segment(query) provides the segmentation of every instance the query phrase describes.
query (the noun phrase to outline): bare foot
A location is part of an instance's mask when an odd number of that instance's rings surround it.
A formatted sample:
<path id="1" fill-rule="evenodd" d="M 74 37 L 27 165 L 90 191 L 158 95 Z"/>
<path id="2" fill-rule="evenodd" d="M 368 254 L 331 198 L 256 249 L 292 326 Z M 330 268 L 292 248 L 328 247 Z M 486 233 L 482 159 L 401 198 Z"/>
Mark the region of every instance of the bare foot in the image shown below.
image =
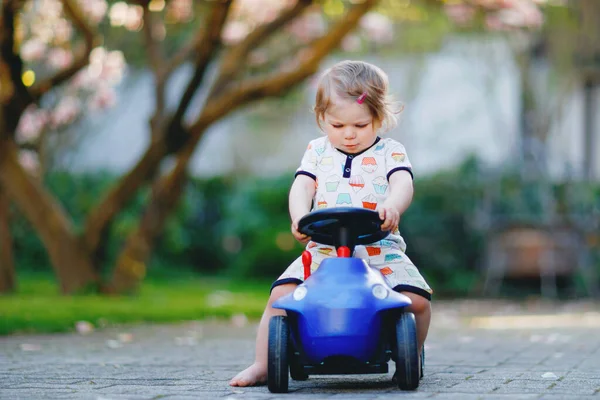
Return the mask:
<path id="1" fill-rule="evenodd" d="M 235 376 L 229 383 L 230 386 L 236 386 L 240 387 L 251 386 L 255 386 L 265 384 L 267 380 L 267 372 L 266 368 L 259 364 L 254 363 L 250 366 Z"/>

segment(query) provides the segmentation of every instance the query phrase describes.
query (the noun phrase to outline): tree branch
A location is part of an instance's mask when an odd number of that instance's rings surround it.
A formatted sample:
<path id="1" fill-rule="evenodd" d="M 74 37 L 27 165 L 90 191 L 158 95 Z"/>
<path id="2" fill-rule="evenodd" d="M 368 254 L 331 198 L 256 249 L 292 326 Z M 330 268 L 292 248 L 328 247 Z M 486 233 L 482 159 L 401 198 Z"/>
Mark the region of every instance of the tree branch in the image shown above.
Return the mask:
<path id="1" fill-rule="evenodd" d="M 62 0 L 63 6 L 66 13 L 84 37 L 85 46 L 83 50 L 79 53 L 71 66 L 59 72 L 46 80 L 41 82 L 32 89 L 32 96 L 36 101 L 43 95 L 51 89 L 70 79 L 72 76 L 89 63 L 89 56 L 94 47 L 101 41 L 96 31 L 89 25 L 84 16 L 77 3 L 71 0 Z"/>
<path id="2" fill-rule="evenodd" d="M 148 8 L 149 2 L 144 2 L 143 6 L 143 29 L 146 46 L 146 52 L 149 58 L 150 66 L 155 78 L 155 88 L 156 106 L 155 113 L 153 117 L 153 132 L 158 125 L 159 127 L 165 110 L 165 86 L 166 80 L 163 72 L 165 65 L 164 59 L 159 44 L 155 38 L 153 32 L 155 21 L 154 15 Z"/>
<path id="3" fill-rule="evenodd" d="M 326 35 L 317 40 L 302 53 L 306 54 L 294 69 L 284 72 L 275 73 L 265 78 L 249 79 L 237 86 L 226 91 L 221 95 L 208 103 L 200 116 L 189 129 L 194 138 L 188 145 L 195 145 L 197 132 L 202 132 L 206 126 L 219 119 L 234 109 L 255 99 L 281 95 L 293 86 L 297 85 L 317 71 L 321 61 L 333 50 L 339 46 L 345 35 L 355 29 L 362 16 L 378 3 L 378 0 L 367 0 L 352 7 L 350 11 L 332 27 Z"/>
<path id="4" fill-rule="evenodd" d="M 261 25 L 255 29 L 242 41 L 231 49 L 224 57 L 221 67 L 221 72 L 212 89 L 211 93 L 217 93 L 243 70 L 245 60 L 250 51 L 261 45 L 271 35 L 290 21 L 301 15 L 303 11 L 314 2 L 311 0 L 298 0 L 293 7 L 283 11 L 279 16 L 269 23 Z"/>
<path id="5" fill-rule="evenodd" d="M 199 140 L 208 126 L 240 105 L 252 98 L 251 92 L 261 96 L 282 94 L 292 86 L 299 83 L 318 68 L 318 64 L 327 54 L 340 43 L 344 35 L 353 29 L 364 14 L 377 3 L 377 0 L 367 0 L 361 4 L 353 7 L 346 17 L 342 20 L 323 38 L 315 43 L 312 50 L 313 56 L 291 72 L 277 75 L 278 80 L 273 84 L 268 81 L 261 81 L 263 85 L 254 85 L 258 88 L 266 84 L 267 89 L 254 90 L 243 89 L 226 93 L 215 100 L 210 99 L 203 112 L 193 126 L 193 132 L 188 136 L 184 146 L 178 153 L 176 164 L 166 178 L 158 180 L 138 229 L 128 238 L 125 246 L 118 258 L 113 280 L 113 286 L 118 290 L 127 290 L 135 287 L 140 277 L 133 272 L 142 270 L 151 251 L 154 240 L 162 228 L 165 220 L 176 204 L 181 194 L 181 185 L 184 180 L 189 161 Z"/>
<path id="6" fill-rule="evenodd" d="M 9 72 L 13 93 L 8 97 L 12 98 L 3 105 L 6 109 L 4 113 L 4 129 L 1 130 L 0 136 L 3 135 L 12 137 L 17 126 L 20 116 L 27 106 L 33 102 L 34 100 L 27 88 L 24 85 L 22 81 L 23 63 L 18 53 L 14 53 L 15 43 L 15 18 L 17 13 L 22 6 L 22 2 L 15 0 L 10 0 L 2 3 L 2 29 L 0 32 L 0 55 L 5 65 Z"/>
<path id="7" fill-rule="evenodd" d="M 173 71 L 183 64 L 187 60 L 189 59 L 195 50 L 201 47 L 201 45 L 205 38 L 205 29 L 199 29 L 196 35 L 186 44 L 181 47 L 170 59 L 165 61 L 165 66 L 162 72 L 162 79 L 167 80 Z"/>
<path id="8" fill-rule="evenodd" d="M 182 119 L 194 95 L 201 83 L 207 68 L 208 64 L 213 57 L 217 48 L 221 42 L 221 33 L 233 0 L 223 0 L 215 4 L 212 8 L 211 12 L 206 21 L 201 35 L 202 39 L 198 41 L 198 46 L 195 48 L 198 54 L 195 62 L 196 68 L 193 76 L 188 84 L 172 120 L 172 124 L 181 124 Z"/>

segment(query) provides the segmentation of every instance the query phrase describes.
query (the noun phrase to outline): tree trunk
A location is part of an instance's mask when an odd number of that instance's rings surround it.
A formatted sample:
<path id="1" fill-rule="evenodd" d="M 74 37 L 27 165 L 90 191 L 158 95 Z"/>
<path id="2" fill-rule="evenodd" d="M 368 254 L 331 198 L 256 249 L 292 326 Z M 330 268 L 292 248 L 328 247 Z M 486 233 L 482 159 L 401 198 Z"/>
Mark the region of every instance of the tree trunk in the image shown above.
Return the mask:
<path id="1" fill-rule="evenodd" d="M 153 187 L 150 203 L 143 215 L 138 228 L 128 239 L 117 260 L 112 279 L 108 287 L 109 292 L 124 293 L 135 291 L 146 273 L 146 265 L 152 250 L 154 242 L 163 229 L 166 219 L 179 201 L 187 175 L 185 171 L 188 163 L 178 163 L 170 173 L 158 180 Z"/>
<path id="2" fill-rule="evenodd" d="M 63 210 L 60 206 L 36 179 L 32 178 L 19 164 L 17 156 L 17 149 L 14 143 L 8 139 L 0 139 L 0 184 L 8 196 L 17 206 L 32 225 L 45 245 L 63 293 L 67 294 L 81 291 L 89 286 L 98 284 L 98 278 L 95 273 L 89 258 L 82 245 L 73 234 L 73 229 Z"/>
<path id="3" fill-rule="evenodd" d="M 16 283 L 13 254 L 13 243 L 9 225 L 9 212 L 10 202 L 0 187 L 0 293 L 7 293 L 15 291 L 16 287 Z"/>
<path id="4" fill-rule="evenodd" d="M 118 182 L 99 203 L 97 207 L 91 212 L 87 219 L 83 236 L 83 240 L 92 260 L 95 261 L 101 258 L 103 240 L 115 215 L 120 212 L 127 202 L 137 193 L 141 186 L 147 183 L 156 173 L 162 160 L 168 153 L 166 142 L 163 136 L 160 136 L 153 140 L 144 154 L 133 169 Z"/>

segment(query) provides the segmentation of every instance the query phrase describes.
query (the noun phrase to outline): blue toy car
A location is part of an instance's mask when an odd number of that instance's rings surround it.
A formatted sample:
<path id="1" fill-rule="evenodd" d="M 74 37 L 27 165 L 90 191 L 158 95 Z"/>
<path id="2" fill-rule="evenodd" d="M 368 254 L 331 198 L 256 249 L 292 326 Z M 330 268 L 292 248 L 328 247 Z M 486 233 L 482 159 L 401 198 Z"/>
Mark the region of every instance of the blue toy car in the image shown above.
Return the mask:
<path id="1" fill-rule="evenodd" d="M 340 207 L 315 211 L 301 218 L 298 229 L 319 243 L 336 246 L 338 258 L 326 258 L 314 273 L 310 276 L 310 252 L 304 251 L 305 281 L 291 293 L 277 300 L 272 307 L 285 310 L 287 315 L 271 317 L 269 328 L 268 361 L 268 387 L 271 392 L 284 393 L 288 391 L 288 369 L 293 380 L 306 380 L 309 375 L 388 373 L 388 360 L 395 360 L 396 370 L 394 377 L 400 389 L 411 390 L 417 389 L 422 372 L 422 366 L 419 362 L 415 320 L 413 314 L 404 309 L 412 303 L 409 298 L 390 289 L 381 275 L 369 267 L 364 260 L 350 257 L 356 245 L 375 243 L 390 234 L 381 230 L 381 221 L 377 213 L 368 209 Z"/>

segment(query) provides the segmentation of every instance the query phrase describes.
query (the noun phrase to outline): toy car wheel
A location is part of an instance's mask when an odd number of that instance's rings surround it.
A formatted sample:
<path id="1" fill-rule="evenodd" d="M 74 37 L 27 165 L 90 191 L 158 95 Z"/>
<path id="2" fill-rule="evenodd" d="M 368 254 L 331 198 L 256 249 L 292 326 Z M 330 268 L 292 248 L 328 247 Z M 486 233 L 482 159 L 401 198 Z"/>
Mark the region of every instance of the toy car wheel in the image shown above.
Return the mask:
<path id="1" fill-rule="evenodd" d="M 288 393 L 288 378 L 289 365 L 288 358 L 289 330 L 286 317 L 282 316 L 275 316 L 270 319 L 269 326 L 268 349 L 268 369 L 267 378 L 269 391 L 273 393 Z"/>
<path id="2" fill-rule="evenodd" d="M 290 375 L 293 380 L 299 381 L 303 381 L 307 380 L 309 376 L 304 370 L 297 356 L 291 352 L 289 360 L 290 364 Z"/>
<path id="3" fill-rule="evenodd" d="M 395 378 L 400 389 L 405 390 L 414 390 L 418 387 L 420 378 L 420 365 L 419 361 L 415 319 L 413 313 L 403 312 L 396 322 L 396 367 Z"/>

